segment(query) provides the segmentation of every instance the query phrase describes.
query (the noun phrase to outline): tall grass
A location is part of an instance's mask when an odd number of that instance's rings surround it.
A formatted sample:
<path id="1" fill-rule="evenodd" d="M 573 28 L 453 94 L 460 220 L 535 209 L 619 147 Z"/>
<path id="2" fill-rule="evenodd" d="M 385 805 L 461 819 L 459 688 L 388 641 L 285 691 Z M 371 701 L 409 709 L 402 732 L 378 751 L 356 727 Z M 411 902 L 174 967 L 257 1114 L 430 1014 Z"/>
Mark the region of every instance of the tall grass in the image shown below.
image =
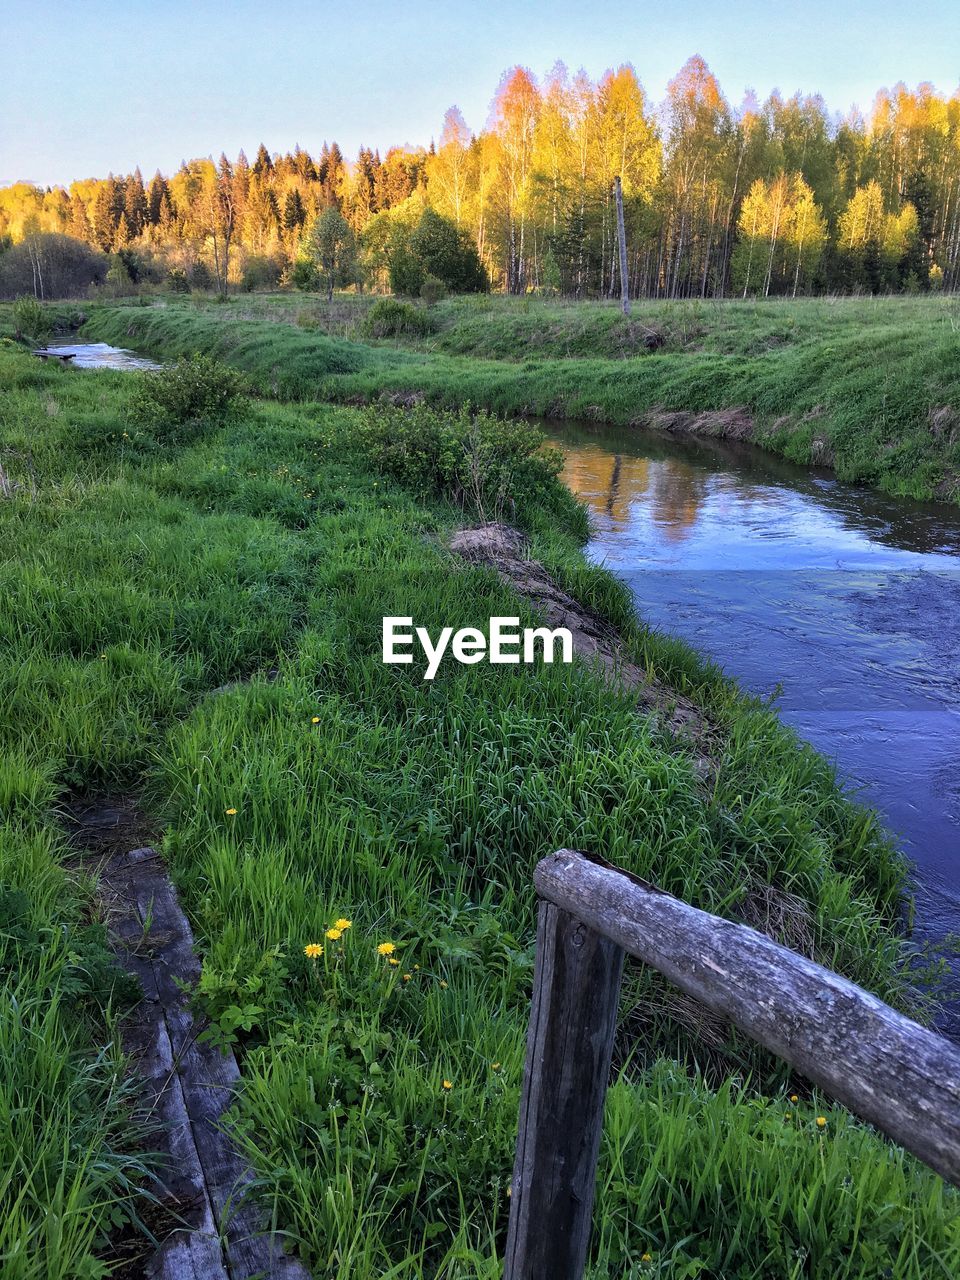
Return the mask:
<path id="1" fill-rule="evenodd" d="M 186 306 L 98 311 L 88 326 L 91 334 L 162 356 L 177 356 L 196 349 L 210 350 L 252 376 L 262 393 L 291 398 L 371 399 L 383 394 L 424 395 L 431 403 L 457 407 L 465 402 L 502 413 L 635 424 L 658 420 L 662 411 L 701 414 L 736 408 L 746 411 L 756 444 L 796 462 L 832 465 L 841 479 L 866 482 L 898 495 L 960 499 L 960 329 L 955 304 L 949 299 L 800 300 L 795 302 L 639 304 L 630 322 L 609 307 L 526 304 L 518 300 L 481 298 L 440 304 L 435 310 L 446 317 L 436 342 L 413 344 L 413 349 L 334 338 L 270 319 L 231 319 Z M 642 355 L 641 338 L 652 329 L 665 336 L 664 350 Z M 706 422 L 704 428 L 723 433 L 723 422 Z M 261 304 L 263 316 L 276 316 L 279 309 Z"/>
<path id="2" fill-rule="evenodd" d="M 38 489 L 0 503 L 0 536 L 7 554 L 0 597 L 0 794 L 18 815 L 3 847 L 3 875 L 51 939 L 13 1002 L 0 1003 L 0 1050 L 20 1057 L 12 1083 L 0 1080 L 0 1146 L 4 1265 L 14 1276 L 95 1275 L 114 1204 L 129 1201 L 114 1086 L 110 1028 L 91 989 L 69 998 L 84 897 L 67 893 L 51 816 L 58 790 L 123 785 L 144 790 L 204 957 L 198 1005 L 242 1056 L 243 1084 L 232 1118 L 266 1204 L 320 1277 L 495 1277 L 503 1243 L 532 967 L 534 862 L 560 843 L 592 848 L 709 910 L 737 917 L 758 889 L 791 893 L 816 956 L 901 1007 L 913 1007 L 898 927 L 904 867 L 872 815 L 848 801 L 823 759 L 681 645 L 643 629 L 614 580 L 584 563 L 568 528 L 527 511 L 536 549 L 567 582 L 623 626 L 635 659 L 698 703 L 714 728 L 711 770 L 585 665 L 527 670 L 447 666 L 427 685 L 420 667 L 385 667 L 380 660 L 380 618 L 412 613 L 420 625 L 478 625 L 494 614 L 533 615 L 491 572 L 454 564 L 442 536 L 464 513 L 438 495 L 418 498 L 368 465 L 351 410 L 263 403 L 187 445 L 138 436 L 126 413 L 133 387 L 119 375 L 48 369 L 0 349 L 3 447 L 31 448 Z M 617 1077 L 607 1105 L 593 1280 L 627 1276 L 898 1277 L 921 1280 L 960 1269 L 956 1195 L 914 1161 L 789 1079 L 783 1067 L 723 1032 L 711 1039 L 640 972 L 628 982 Z"/>

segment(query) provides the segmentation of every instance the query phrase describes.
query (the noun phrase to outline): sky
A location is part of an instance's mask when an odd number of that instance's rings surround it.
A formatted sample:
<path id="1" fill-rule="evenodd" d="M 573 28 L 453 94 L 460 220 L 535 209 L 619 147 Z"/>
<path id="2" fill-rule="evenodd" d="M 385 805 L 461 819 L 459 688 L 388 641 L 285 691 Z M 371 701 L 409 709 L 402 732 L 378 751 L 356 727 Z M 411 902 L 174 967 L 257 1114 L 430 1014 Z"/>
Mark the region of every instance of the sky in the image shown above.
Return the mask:
<path id="1" fill-rule="evenodd" d="M 821 92 L 832 110 L 868 108 L 878 87 L 926 81 L 949 93 L 960 83 L 960 0 L 803 0 L 777 5 L 770 0 L 535 0 L 487 0 L 480 4 L 415 0 L 353 4 L 348 0 L 191 0 L 5 0 L 0 51 L 0 185 L 24 179 L 46 185 L 141 168 L 145 176 L 175 170 L 182 159 L 244 149 L 251 158 L 262 140 L 272 153 L 300 145 L 313 153 L 335 139 L 349 158 L 363 145 L 427 144 L 440 133 L 444 111 L 456 103 L 474 131 L 483 127 L 499 79 L 506 68 L 520 63 L 542 76 L 558 59 L 597 78 L 606 69 L 630 61 L 654 101 L 689 55 L 704 56 L 733 105 L 751 88 L 763 99 L 771 90 Z"/>

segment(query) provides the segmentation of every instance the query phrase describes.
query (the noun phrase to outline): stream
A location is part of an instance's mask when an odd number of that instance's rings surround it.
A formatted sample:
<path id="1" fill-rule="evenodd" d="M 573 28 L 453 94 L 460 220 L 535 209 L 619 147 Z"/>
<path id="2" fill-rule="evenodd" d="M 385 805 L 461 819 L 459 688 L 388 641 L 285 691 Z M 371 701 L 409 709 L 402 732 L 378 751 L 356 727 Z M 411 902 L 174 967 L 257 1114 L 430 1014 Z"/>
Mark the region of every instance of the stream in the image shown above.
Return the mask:
<path id="1" fill-rule="evenodd" d="M 158 363 L 128 350 L 114 347 L 106 343 L 75 343 L 64 340 L 55 340 L 48 343 L 38 354 L 46 352 L 55 357 L 70 357 L 68 364 L 74 368 L 97 369 L 114 369 L 126 371 L 146 370 L 155 370 L 161 367 Z"/>
<path id="2" fill-rule="evenodd" d="M 960 927 L 960 509 L 905 500 L 838 482 L 831 473 L 792 466 L 749 446 L 630 429 L 549 423 L 545 429 L 566 453 L 564 480 L 589 506 L 593 531 L 587 554 L 626 581 L 645 622 L 686 640 L 751 692 L 775 699 L 781 718 L 835 763 L 839 774 L 864 802 L 877 809 L 914 865 L 917 937 L 936 946 Z M 960 965 L 953 964 L 941 1030 L 960 1039 Z"/>
<path id="3" fill-rule="evenodd" d="M 546 422 L 547 434 L 565 451 L 564 481 L 588 505 L 593 526 L 587 554 L 626 581 L 646 623 L 682 638 L 754 693 L 775 700 L 782 719 L 832 761 L 851 790 L 879 812 L 913 864 L 917 936 L 936 947 L 960 928 L 960 508 L 918 503 L 838 482 L 831 473 L 793 466 L 748 445 L 672 436 L 638 429 Z M 48 349 L 72 354 L 74 368 L 157 369 L 155 362 L 107 344 L 55 342 Z M 954 960 L 941 1030 L 960 1041 L 960 964 Z"/>

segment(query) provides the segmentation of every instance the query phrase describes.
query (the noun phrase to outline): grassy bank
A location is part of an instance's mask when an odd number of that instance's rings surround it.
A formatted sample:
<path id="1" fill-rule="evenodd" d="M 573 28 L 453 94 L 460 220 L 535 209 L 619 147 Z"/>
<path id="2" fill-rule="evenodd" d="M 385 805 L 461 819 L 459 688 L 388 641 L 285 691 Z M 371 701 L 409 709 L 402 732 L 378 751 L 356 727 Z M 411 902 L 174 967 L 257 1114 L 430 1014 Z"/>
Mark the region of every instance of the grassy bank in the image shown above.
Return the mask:
<path id="1" fill-rule="evenodd" d="M 131 379 L 51 367 L 0 347 L 2 461 L 17 490 L 0 502 L 3 589 L 0 593 L 0 858 L 15 913 L 0 939 L 21 986 L 0 1001 L 0 1037 L 18 1074 L 0 1083 L 1 1263 L 14 1280 L 97 1274 L 118 1204 L 131 1203 L 123 1156 L 133 1146 L 106 1043 L 130 993 L 114 992 L 87 883 L 68 862 L 55 810 L 68 793 L 135 792 L 165 831 L 164 848 L 203 950 L 200 1007 L 242 1054 L 243 1084 L 234 1123 L 267 1199 L 318 1277 L 493 1279 L 503 1242 L 532 964 L 534 863 L 564 842 L 592 849 L 704 907 L 736 917 L 775 895 L 788 908 L 785 927 L 820 959 L 900 1005 L 909 1003 L 896 931 L 903 867 L 872 816 L 844 798 L 825 762 L 682 646 L 642 629 L 617 583 L 579 557 L 580 518 L 557 491 L 521 509 L 538 554 L 582 597 L 618 621 L 637 660 L 700 706 L 714 728 L 707 780 L 693 746 L 675 741 L 588 668 L 445 667 L 426 685 L 418 668 L 382 665 L 379 622 L 385 613 L 411 614 L 431 629 L 528 611 L 493 574 L 453 563 L 443 539 L 464 514 L 437 495 L 411 493 L 373 463 L 355 409 L 260 401 L 233 423 L 173 445 L 130 419 Z M 843 1111 L 788 1081 L 780 1068 L 733 1040 L 719 1045 L 662 988 L 635 974 L 628 987 L 618 1077 L 608 1097 L 591 1276 L 793 1278 L 952 1276 L 960 1266 L 957 1195 Z M 104 313 L 95 324 L 167 324 L 168 312 Z"/>
<path id="2" fill-rule="evenodd" d="M 960 501 L 960 324 L 951 299 L 800 300 L 763 303 L 638 304 L 629 322 L 612 308 L 591 304 L 563 305 L 502 298 L 454 299 L 435 307 L 436 334 L 406 344 L 357 340 L 367 301 L 339 299 L 328 313 L 323 304 L 269 298 L 239 300 L 225 307 L 182 304 L 152 308 L 95 310 L 86 331 L 94 336 L 167 358 L 197 349 L 210 350 L 247 373 L 263 393 L 289 398 L 371 399 L 381 394 L 422 395 L 436 405 L 471 403 L 503 413 L 651 425 L 747 439 L 796 463 L 832 466 L 843 480 L 863 482 L 903 496 Z M 643 350 L 643 338 L 653 331 L 665 345 L 654 353 Z"/>

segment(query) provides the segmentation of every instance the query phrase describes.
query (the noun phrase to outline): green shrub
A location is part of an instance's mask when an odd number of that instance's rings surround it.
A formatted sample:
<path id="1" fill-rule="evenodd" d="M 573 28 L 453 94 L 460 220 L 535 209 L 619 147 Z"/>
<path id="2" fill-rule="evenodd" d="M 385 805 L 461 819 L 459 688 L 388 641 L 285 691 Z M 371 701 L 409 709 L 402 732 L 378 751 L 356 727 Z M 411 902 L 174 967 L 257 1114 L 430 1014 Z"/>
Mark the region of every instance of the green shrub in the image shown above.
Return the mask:
<path id="1" fill-rule="evenodd" d="M 49 311 L 34 297 L 27 295 L 16 299 L 13 308 L 13 315 L 16 339 L 21 340 L 29 339 L 36 342 L 43 342 L 51 335 L 53 324 Z"/>
<path id="2" fill-rule="evenodd" d="M 363 320 L 361 329 L 364 336 L 380 338 L 386 337 L 425 336 L 435 331 L 435 325 L 432 318 L 423 310 L 413 305 L 394 298 L 384 298 L 377 301 L 369 310 Z"/>
<path id="3" fill-rule="evenodd" d="M 280 283 L 283 269 L 282 264 L 278 259 L 265 255 L 254 255 L 247 258 L 244 264 L 242 273 L 241 290 L 245 292 L 251 292 L 258 290 L 275 289 Z"/>
<path id="4" fill-rule="evenodd" d="M 399 237 L 390 254 L 388 271 L 390 287 L 394 294 L 406 297 L 418 297 L 426 274 L 426 270 L 421 260 L 410 248 L 409 235 L 405 238 Z"/>
<path id="5" fill-rule="evenodd" d="M 427 274 L 421 286 L 420 293 L 421 298 L 428 307 L 448 296 L 448 289 L 444 282 L 435 276 Z"/>
<path id="6" fill-rule="evenodd" d="M 362 411 L 355 435 L 370 462 L 382 473 L 393 478 L 421 497 L 443 497 L 484 520 L 510 519 L 522 522 L 535 506 L 565 515 L 571 524 L 576 522 L 579 506 L 558 479 L 563 455 L 555 448 L 544 448 L 544 435 L 524 421 L 501 419 L 466 407 L 457 411 L 436 410 L 422 403 L 407 410 L 381 403 Z"/>
<path id="7" fill-rule="evenodd" d="M 298 258 L 293 265 L 290 274 L 290 282 L 296 289 L 306 292 L 316 292 L 320 286 L 319 272 L 315 263 L 308 258 Z"/>
<path id="8" fill-rule="evenodd" d="M 236 417 L 245 404 L 242 376 L 234 370 L 206 356 L 198 354 L 179 360 L 176 364 L 158 371 L 139 374 L 129 413 L 133 426 L 139 430 L 145 430 L 171 442 L 183 441 L 201 434 L 204 430 L 222 426 Z"/>
<path id="9" fill-rule="evenodd" d="M 409 249 L 422 265 L 425 280 L 432 276 L 440 280 L 454 293 L 485 292 L 489 283 L 475 246 L 468 236 L 458 228 L 454 222 L 427 208 L 423 213 L 411 237 Z"/>

